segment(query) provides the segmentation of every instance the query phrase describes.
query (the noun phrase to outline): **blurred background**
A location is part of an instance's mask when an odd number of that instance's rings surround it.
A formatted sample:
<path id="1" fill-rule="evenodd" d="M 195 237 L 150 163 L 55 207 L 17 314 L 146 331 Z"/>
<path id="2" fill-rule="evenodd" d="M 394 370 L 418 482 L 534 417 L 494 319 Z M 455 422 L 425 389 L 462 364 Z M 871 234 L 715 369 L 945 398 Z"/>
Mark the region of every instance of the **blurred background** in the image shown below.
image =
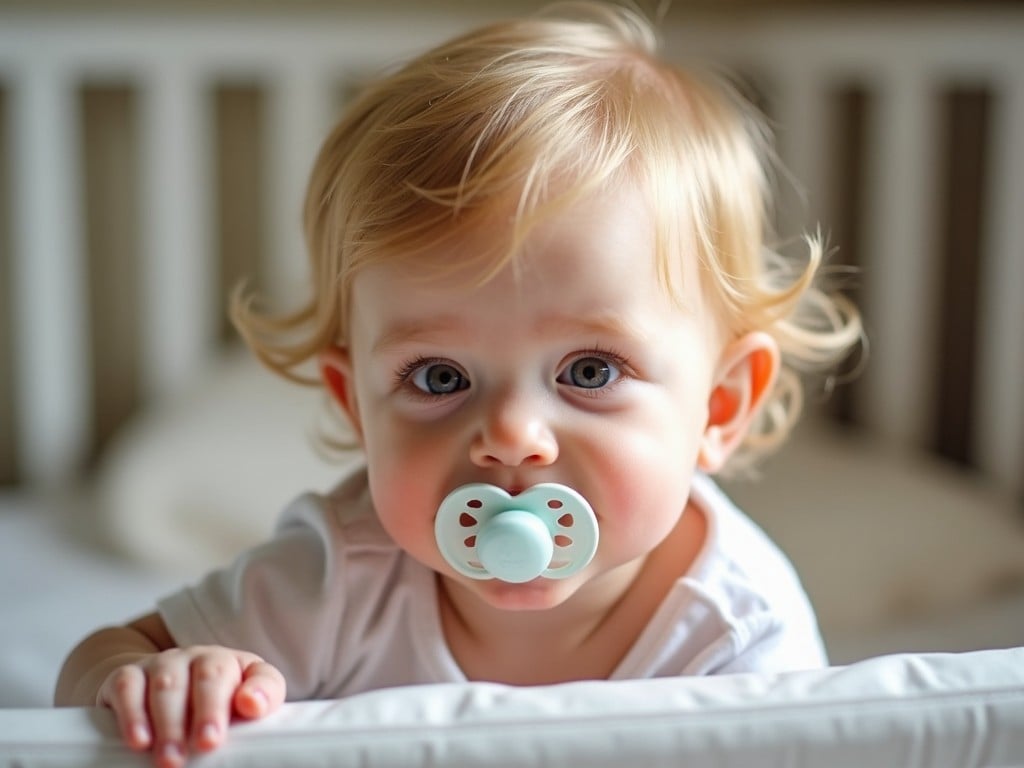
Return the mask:
<path id="1" fill-rule="evenodd" d="M 149 400 L 178 389 L 235 337 L 224 315 L 226 292 L 244 278 L 285 303 L 303 280 L 298 217 L 305 177 L 316 145 L 347 95 L 366 75 L 471 22 L 541 7 L 532 0 L 321 2 L 4 2 L 0 8 L 0 484 L 61 483 L 91 469 L 110 439 Z M 650 15 L 661 15 L 669 56 L 717 61 L 738 75 L 777 124 L 779 151 L 792 177 L 779 180 L 779 229 L 785 238 L 820 225 L 837 251 L 836 262 L 857 265 L 872 342 L 872 362 L 865 375 L 830 398 L 832 416 L 852 424 L 869 424 L 898 440 L 989 471 L 1019 494 L 1023 464 L 1019 312 L 991 295 L 1024 289 L 1019 269 L 992 263 L 1024 259 L 1018 212 L 1021 200 L 1020 105 L 1023 2 L 771 2 L 764 0 L 638 2 Z"/>
<path id="2" fill-rule="evenodd" d="M 534 0 L 247 2 L 1 1 L 0 10 L 0 568 L 51 572 L 37 583 L 90 595 L 133 581 L 136 599 L 228 556 L 265 533 L 284 500 L 307 487 L 325 487 L 337 474 L 308 445 L 321 403 L 317 395 L 273 380 L 244 356 L 224 313 L 227 293 L 244 278 L 283 307 L 302 289 L 304 260 L 299 221 L 305 178 L 320 140 L 350 94 L 371 75 L 471 24 L 540 8 Z M 835 659 L 846 660 L 878 652 L 1024 644 L 1024 156 L 1024 2 L 675 1 L 634 3 L 660 21 L 666 56 L 679 61 L 713 62 L 733 73 L 773 122 L 781 162 L 776 216 L 783 249 L 799 253 L 799 233 L 820 227 L 836 250 L 831 264 L 856 266 L 840 282 L 862 306 L 871 345 L 866 362 L 852 382 L 808 380 L 808 422 L 757 482 L 729 485 L 736 498 L 790 553 L 809 586 Z M 25 593 L 27 577 L 0 591 L 6 624 L 44 622 L 43 587 Z M 38 677 L 24 679 L 25 701 L 38 701 Z M 20 658 L 42 665 L 45 659 L 22 644 Z M 44 624 L 37 623 L 18 637 L 38 640 Z M 127 604 L 110 602 L 112 618 Z"/>

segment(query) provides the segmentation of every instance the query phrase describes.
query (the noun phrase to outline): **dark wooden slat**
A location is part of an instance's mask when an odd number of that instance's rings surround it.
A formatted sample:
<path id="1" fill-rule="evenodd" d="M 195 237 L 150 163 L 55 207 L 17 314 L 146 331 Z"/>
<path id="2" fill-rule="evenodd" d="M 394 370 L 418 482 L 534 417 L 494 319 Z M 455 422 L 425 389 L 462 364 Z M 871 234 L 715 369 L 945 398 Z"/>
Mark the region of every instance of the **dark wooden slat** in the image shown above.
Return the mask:
<path id="1" fill-rule="evenodd" d="M 89 273 L 89 297 L 95 438 L 93 458 L 98 454 L 117 430 L 139 407 L 141 394 L 140 269 L 139 147 L 137 95 L 131 85 L 85 85 L 81 92 L 82 137 L 84 162 L 83 193 Z"/>
<path id="2" fill-rule="evenodd" d="M 6 89 L 0 87 L 0 485 L 14 484 L 18 479 L 17 456 L 14 419 L 14 360 L 11 279 L 12 244 L 10 235 L 11 229 L 11 208 L 10 191 L 12 182 L 10 174 L 9 142 L 6 131 L 8 123 L 8 95 Z"/>
<path id="3" fill-rule="evenodd" d="M 937 395 L 933 444 L 938 453 L 954 460 L 969 464 L 972 432 L 979 294 L 982 269 L 988 131 L 991 96 L 984 88 L 952 88 L 942 97 L 945 131 L 942 153 L 943 181 L 941 219 L 941 244 L 942 291 L 939 317 Z"/>
<path id="4" fill-rule="evenodd" d="M 220 260 L 219 276 L 220 288 L 214 292 L 219 303 L 217 309 L 222 319 L 220 335 L 224 342 L 238 339 L 225 311 L 228 294 L 240 281 L 245 280 L 261 288 L 264 278 L 260 271 L 268 244 L 267 222 L 269 217 L 265 215 L 266 185 L 264 170 L 266 166 L 265 95 L 258 85 L 238 84 L 217 86 L 215 91 L 217 187 L 215 191 L 217 204 L 217 250 Z M 294 206 L 298 218 L 301 201 L 296 200 Z"/>
<path id="5" fill-rule="evenodd" d="M 835 159 L 828 215 L 831 244 L 839 250 L 835 259 L 838 263 L 856 270 L 864 264 L 862 237 L 865 227 L 864 210 L 867 128 L 871 103 L 868 91 L 859 83 L 840 86 L 830 96 L 832 154 Z M 856 354 L 839 368 L 835 379 L 842 383 L 834 391 L 829 406 L 829 414 L 843 424 L 857 424 L 859 420 L 858 399 L 861 390 L 853 375 L 860 362 L 860 354 Z M 843 292 L 857 304 L 861 304 L 861 293 L 857 287 L 859 280 L 854 277 L 842 283 Z"/>

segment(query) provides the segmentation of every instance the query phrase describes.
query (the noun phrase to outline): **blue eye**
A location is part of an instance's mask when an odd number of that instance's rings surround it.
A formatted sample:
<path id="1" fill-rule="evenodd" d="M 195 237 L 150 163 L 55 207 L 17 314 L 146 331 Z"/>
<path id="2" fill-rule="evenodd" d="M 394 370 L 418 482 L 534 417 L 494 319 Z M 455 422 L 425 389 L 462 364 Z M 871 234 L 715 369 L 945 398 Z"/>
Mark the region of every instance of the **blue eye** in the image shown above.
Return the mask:
<path id="1" fill-rule="evenodd" d="M 434 363 L 421 366 L 414 371 L 410 377 L 411 382 L 419 389 L 424 392 L 436 395 L 448 394 L 465 389 L 469 386 L 469 381 L 459 370 L 451 365 L 443 363 Z"/>
<path id="2" fill-rule="evenodd" d="M 574 360 L 558 378 L 559 382 L 585 389 L 598 389 L 604 387 L 613 382 L 620 376 L 620 370 L 616 365 L 602 358 L 594 356 L 586 356 Z"/>

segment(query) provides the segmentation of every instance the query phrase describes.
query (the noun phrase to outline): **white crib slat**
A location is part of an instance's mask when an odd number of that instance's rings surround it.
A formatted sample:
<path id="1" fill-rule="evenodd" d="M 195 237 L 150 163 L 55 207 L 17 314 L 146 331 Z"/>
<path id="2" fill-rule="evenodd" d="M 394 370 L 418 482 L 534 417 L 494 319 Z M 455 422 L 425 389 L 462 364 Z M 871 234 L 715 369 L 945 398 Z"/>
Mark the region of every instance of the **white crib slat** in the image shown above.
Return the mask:
<path id="1" fill-rule="evenodd" d="M 932 383 L 935 343 L 934 300 L 941 265 L 936 255 L 933 218 L 936 207 L 935 134 L 936 118 L 932 89 L 923 74 L 909 68 L 898 75 L 878 82 L 878 98 L 869 122 L 867 146 L 866 210 L 867 214 L 864 260 L 865 310 L 871 352 L 864 378 L 866 422 L 884 435 L 904 445 L 923 445 L 927 440 L 931 407 L 935 395 Z"/>
<path id="2" fill-rule="evenodd" d="M 19 74 L 13 88 L 12 165 L 16 194 L 12 196 L 14 261 L 12 267 L 16 384 L 16 421 L 20 458 L 27 481 L 51 486 L 70 479 L 80 467 L 90 440 L 92 387 L 89 357 L 90 344 L 82 231 L 80 161 L 77 128 L 79 121 L 73 84 L 64 71 L 37 63 Z"/>
<path id="3" fill-rule="evenodd" d="M 159 396 L 179 391 L 192 380 L 210 356 L 218 317 L 213 293 L 218 285 L 219 268 L 212 256 L 210 177 L 212 173 L 210 142 L 211 106 L 203 82 L 189 71 L 185 62 L 171 61 L 152 72 L 146 83 L 142 112 L 143 180 L 143 339 L 144 388 L 147 394 Z"/>
<path id="4" fill-rule="evenodd" d="M 1007 72 L 997 88 L 993 122 L 990 169 L 990 234 L 983 244 L 986 249 L 979 323 L 979 376 L 975 411 L 978 415 L 974 450 L 980 465 L 1008 488 L 1024 492 L 1024 345 L 1020 336 L 1024 327 L 1024 163 L 1024 67 L 1015 72 Z"/>
<path id="5" fill-rule="evenodd" d="M 316 154 L 329 126 L 336 98 L 322 72 L 313 68 L 293 67 L 274 80 L 268 95 L 268 126 L 270 155 L 268 159 L 270 246 L 266 251 L 267 264 L 262 265 L 266 297 L 277 306 L 293 306 L 301 289 L 308 283 L 308 267 L 302 230 L 302 209 L 308 177 Z"/>

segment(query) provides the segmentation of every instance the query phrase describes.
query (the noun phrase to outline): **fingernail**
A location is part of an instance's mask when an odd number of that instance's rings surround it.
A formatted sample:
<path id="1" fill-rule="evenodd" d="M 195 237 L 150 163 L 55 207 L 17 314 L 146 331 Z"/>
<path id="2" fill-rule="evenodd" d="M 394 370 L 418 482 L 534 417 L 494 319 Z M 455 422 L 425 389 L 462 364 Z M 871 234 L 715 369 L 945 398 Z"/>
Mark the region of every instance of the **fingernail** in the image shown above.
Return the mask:
<path id="1" fill-rule="evenodd" d="M 250 696 L 256 708 L 257 713 L 263 713 L 269 706 L 269 700 L 266 694 L 260 689 L 255 689 L 250 692 Z"/>
<path id="2" fill-rule="evenodd" d="M 200 742 L 205 745 L 211 745 L 216 743 L 219 736 L 219 730 L 216 725 L 209 723 L 201 728 L 199 735 Z"/>
<path id="3" fill-rule="evenodd" d="M 184 751 L 180 745 L 175 743 L 165 743 L 160 750 L 160 757 L 172 765 L 178 765 L 183 761 L 184 755 Z"/>
<path id="4" fill-rule="evenodd" d="M 148 746 L 150 739 L 150 733 L 147 727 L 140 723 L 133 726 L 131 733 L 134 744 L 141 746 Z"/>

